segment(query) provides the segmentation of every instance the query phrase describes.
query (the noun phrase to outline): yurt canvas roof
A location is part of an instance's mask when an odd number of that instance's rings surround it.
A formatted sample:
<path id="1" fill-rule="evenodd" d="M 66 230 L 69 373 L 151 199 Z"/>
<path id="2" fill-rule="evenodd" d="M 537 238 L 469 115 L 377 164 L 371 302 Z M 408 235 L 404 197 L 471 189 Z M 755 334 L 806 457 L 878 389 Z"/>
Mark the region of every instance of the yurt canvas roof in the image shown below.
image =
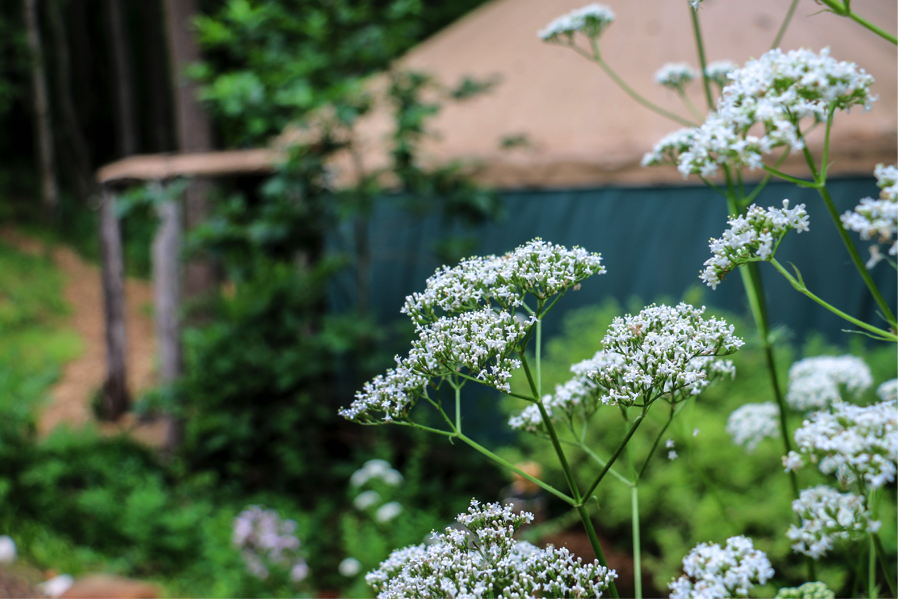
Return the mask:
<path id="1" fill-rule="evenodd" d="M 460 160 L 476 163 L 478 180 L 504 188 L 535 187 L 577 187 L 616 184 L 645 184 L 683 182 L 674 168 L 641 168 L 640 159 L 660 138 L 681 126 L 642 107 L 625 94 L 600 68 L 567 48 L 542 42 L 535 33 L 554 18 L 584 4 L 584 0 L 493 0 L 410 51 L 398 64 L 398 68 L 426 72 L 443 84 L 454 84 L 466 76 L 483 79 L 498 76 L 500 83 L 488 93 L 464 103 L 447 105 L 431 123 L 432 137 L 422 146 L 423 161 L 437 163 Z M 895 46 L 847 19 L 824 11 L 811 0 L 801 0 L 780 47 L 785 50 L 802 47 L 817 51 L 828 46 L 833 58 L 855 62 L 877 79 L 873 90 L 879 97 L 872 111 L 838 115 L 832 134 L 832 174 L 870 174 L 878 162 L 894 163 L 898 138 L 898 54 Z M 654 73 L 666 62 L 685 62 L 699 66 L 687 0 L 605 0 L 618 17 L 599 39 L 603 57 L 621 77 L 646 98 L 687 118 L 688 113 L 675 93 L 654 83 Z M 781 0 L 705 0 L 698 10 L 708 61 L 728 59 L 741 64 L 768 51 L 789 6 Z M 366 167 L 382 166 L 386 158 L 383 142 L 392 125 L 386 114 L 377 112 L 358 127 Z M 895 0 L 873 0 L 851 4 L 863 17 L 893 31 L 898 13 Z M 511 150 L 500 150 L 501 139 L 524 135 L 529 145 Z M 689 95 L 697 107 L 705 105 L 701 82 L 692 82 Z M 803 159 L 796 154 L 785 165 L 786 172 L 804 173 Z M 822 127 L 812 133 L 810 147 L 819 154 Z"/>

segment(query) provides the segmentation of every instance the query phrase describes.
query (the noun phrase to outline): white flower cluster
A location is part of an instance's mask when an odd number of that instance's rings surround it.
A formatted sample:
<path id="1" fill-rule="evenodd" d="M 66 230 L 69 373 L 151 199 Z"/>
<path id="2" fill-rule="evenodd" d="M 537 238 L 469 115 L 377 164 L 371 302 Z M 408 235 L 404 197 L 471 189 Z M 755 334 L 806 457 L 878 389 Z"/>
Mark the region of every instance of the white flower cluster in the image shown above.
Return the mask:
<path id="1" fill-rule="evenodd" d="M 433 542 L 394 551 L 377 569 L 366 576 L 366 581 L 378 594 L 378 599 L 394 599 L 418 597 L 472 599 L 487 596 L 500 598 L 537 597 L 600 597 L 617 575 L 596 562 L 586 563 L 570 554 L 567 549 L 540 549 L 528 543 L 515 541 L 513 534 L 523 524 L 532 521 L 532 513 L 513 514 L 510 507 L 497 504 L 480 505 L 473 499 L 468 512 L 457 517 L 462 528 L 447 527 L 444 534 L 434 534 Z"/>
<path id="2" fill-rule="evenodd" d="M 749 262 L 768 260 L 772 258 L 784 236 L 793 229 L 800 233 L 808 230 L 809 220 L 803 203 L 789 210 L 789 200 L 783 200 L 783 207 L 764 209 L 752 204 L 744 216 L 729 217 L 728 222 L 730 228 L 725 231 L 720 239 L 710 239 L 709 246 L 713 255 L 704 264 L 705 268 L 699 276 L 712 290 L 734 269 Z"/>
<path id="3" fill-rule="evenodd" d="M 406 359 L 397 358 L 397 367 L 367 383 L 349 408 L 339 411 L 344 417 L 361 422 L 374 423 L 407 419 L 408 412 L 425 392 L 431 377 L 438 378 L 468 370 L 465 374 L 501 391 L 509 391 L 511 372 L 520 366 L 519 360 L 511 358 L 538 319 L 532 313 L 528 321 L 519 319 L 514 309 L 524 304 L 527 294 L 535 296 L 538 311 L 544 301 L 591 276 L 605 272 L 600 256 L 577 247 L 570 249 L 536 239 L 501 257 L 491 256 L 467 259 L 454 268 L 443 267 L 428 279 L 425 291 L 408 297 L 402 309 L 415 323 L 418 337 Z"/>
<path id="4" fill-rule="evenodd" d="M 733 439 L 734 443 L 744 447 L 748 453 L 752 453 L 764 438 L 776 438 L 780 436 L 779 417 L 779 408 L 773 401 L 760 404 L 746 404 L 733 411 L 727 421 L 726 429 Z"/>
<path id="5" fill-rule="evenodd" d="M 695 69 L 687 63 L 667 63 L 660 68 L 654 75 L 656 83 L 674 90 L 680 90 L 687 84 L 700 75 L 700 72 Z"/>
<path id="6" fill-rule="evenodd" d="M 572 43 L 575 33 L 580 32 L 590 38 L 597 38 L 616 18 L 615 13 L 607 6 L 598 3 L 594 3 L 572 11 L 553 20 L 543 29 L 538 32 L 538 37 L 542 40 L 548 42 Z"/>
<path id="7" fill-rule="evenodd" d="M 725 87 L 729 81 L 729 74 L 735 71 L 739 67 L 734 62 L 727 60 L 712 61 L 706 65 L 705 72 L 706 76 L 721 87 Z"/>
<path id="8" fill-rule="evenodd" d="M 378 459 L 367 460 L 362 467 L 354 472 L 350 478 L 350 484 L 355 487 L 361 486 L 372 480 L 379 480 L 390 486 L 396 486 L 401 485 L 404 481 L 402 474 L 393 468 L 386 460 Z"/>
<path id="9" fill-rule="evenodd" d="M 544 300 L 596 274 L 604 274 L 605 270 L 601 263 L 601 256 L 578 247 L 569 249 L 537 238 L 501 257 L 491 256 L 470 258 L 451 268 L 443 266 L 427 280 L 425 291 L 407 297 L 401 312 L 409 315 L 418 326 L 438 320 L 437 308 L 450 315 L 488 307 L 493 303 L 504 310 L 522 305 L 528 292 L 540 300 Z"/>
<path id="10" fill-rule="evenodd" d="M 892 243 L 888 253 L 893 256 L 898 255 L 898 169 L 895 165 L 887 166 L 880 164 L 874 170 L 878 185 L 881 189 L 880 199 L 864 198 L 854 210 L 845 213 L 840 217 L 845 228 L 859 233 L 861 238 L 865 240 L 874 239 L 883 244 Z M 867 266 L 872 267 L 882 258 L 878 246 L 872 246 L 871 251 L 872 257 Z"/>
<path id="11" fill-rule="evenodd" d="M 843 399 L 841 390 L 842 386 L 853 398 L 857 398 L 874 383 L 870 369 L 862 359 L 849 355 L 842 356 L 821 356 L 803 359 L 793 364 L 789 372 L 789 388 L 785 400 L 794 410 L 803 411 L 813 409 L 823 409 Z"/>
<path id="12" fill-rule="evenodd" d="M 520 366 L 520 360 L 509 357 L 527 334 L 526 326 L 507 312 L 496 312 L 489 308 L 477 311 L 464 313 L 455 316 L 441 318 L 431 325 L 419 329 L 419 339 L 414 341 L 408 361 L 416 372 L 437 377 L 466 369 L 476 378 L 493 387 L 508 392 L 510 388 L 508 381 L 512 371 Z"/>
<path id="13" fill-rule="evenodd" d="M 631 406 L 641 396 L 646 401 L 652 401 L 662 394 L 697 394 L 714 379 L 724 376 L 734 376 L 735 370 L 730 360 L 714 360 L 713 357 L 734 353 L 745 343 L 733 335 L 734 327 L 717 318 L 703 319 L 704 307 L 698 309 L 681 302 L 677 307 L 651 305 L 635 316 L 615 317 L 603 340 L 604 351 L 618 354 L 621 358 L 620 362 L 610 363 L 588 374 L 591 379 L 606 390 L 598 399 L 604 403 L 618 403 Z"/>
<path id="14" fill-rule="evenodd" d="M 687 151 L 692 145 L 697 130 L 693 128 L 683 128 L 668 134 L 655 145 L 652 151 L 645 154 L 642 159 L 641 163 L 643 167 L 667 164 L 673 165 L 677 164 L 678 158 L 681 153 Z"/>
<path id="15" fill-rule="evenodd" d="M 542 402 L 550 418 L 554 421 L 564 418 L 569 424 L 577 413 L 585 420 L 595 411 L 599 398 L 604 392 L 588 375 L 592 372 L 611 364 L 621 364 L 622 358 L 618 355 L 600 350 L 593 357 L 572 365 L 569 370 L 575 375 L 564 384 L 556 385 L 554 394 L 543 396 Z M 547 432 L 538 406 L 531 404 L 519 414 L 510 418 L 509 424 L 512 428 L 532 432 Z"/>
<path id="16" fill-rule="evenodd" d="M 386 422 L 405 419 L 418 398 L 423 395 L 428 382 L 427 378 L 411 370 L 407 361 L 402 361 L 397 358 L 397 367 L 390 369 L 383 375 L 378 375 L 371 381 L 365 383 L 362 391 L 357 392 L 354 400 L 350 407 L 339 410 L 339 415 L 350 420 L 366 423 Z"/>
<path id="17" fill-rule="evenodd" d="M 875 98 L 869 92 L 874 79 L 853 63 L 837 61 L 829 56 L 829 50 L 825 48 L 818 54 L 804 49 L 784 53 L 778 49 L 770 50 L 758 59 L 747 62 L 743 68 L 734 70 L 727 75 L 730 82 L 723 88 L 717 108 L 695 132 L 691 146 L 678 154 L 678 168 L 684 177 L 695 173 L 707 178 L 714 176 L 721 165 L 727 164 L 754 169 L 762 167 L 762 156 L 777 147 L 788 146 L 794 151 L 801 151 L 805 146 L 799 130 L 799 121 L 810 117 L 816 122 L 825 121 L 830 110 L 847 110 L 856 105 L 868 110 Z M 763 127 L 763 135 L 758 136 L 748 133 L 756 125 Z"/>
<path id="18" fill-rule="evenodd" d="M 877 394 L 880 399 L 884 401 L 898 401 L 898 379 L 892 379 L 881 384 L 877 389 Z"/>
<path id="19" fill-rule="evenodd" d="M 265 580 L 269 574 L 268 565 L 276 564 L 290 569 L 290 577 L 295 583 L 302 580 L 308 575 L 308 568 L 305 561 L 296 554 L 300 546 L 300 542 L 296 535 L 296 523 L 291 520 L 283 520 L 272 510 L 267 510 L 257 506 L 250 506 L 235 518 L 233 526 L 232 543 L 239 549 L 250 573 Z"/>
<path id="20" fill-rule="evenodd" d="M 835 593 L 822 582 L 816 581 L 802 584 L 798 587 L 791 587 L 781 588 L 773 599 L 835 599 Z"/>
<path id="21" fill-rule="evenodd" d="M 728 538 L 724 549 L 715 543 L 702 543 L 696 546 L 683 560 L 684 575 L 669 584 L 671 599 L 691 599 L 747 597 L 754 584 L 764 584 L 773 576 L 774 571 L 765 553 L 754 548 L 751 539 L 742 536 Z"/>
<path id="22" fill-rule="evenodd" d="M 852 493 L 840 493 L 825 484 L 801 491 L 799 499 L 793 501 L 793 511 L 800 517 L 801 527 L 791 525 L 786 534 L 790 540 L 795 541 L 792 547 L 794 551 L 818 559 L 827 553 L 833 546 L 836 539 L 856 539 L 869 532 L 876 532 L 882 523 L 872 520 L 863 497 Z"/>
<path id="23" fill-rule="evenodd" d="M 817 465 L 823 474 L 835 474 L 844 486 L 861 478 L 870 489 L 877 489 L 895 480 L 898 457 L 898 413 L 894 400 L 863 407 L 845 403 L 834 404 L 832 412 L 821 411 L 813 413 L 795 433 L 795 439 L 799 452 L 792 451 L 782 459 L 787 471 L 799 469 L 809 461 Z"/>

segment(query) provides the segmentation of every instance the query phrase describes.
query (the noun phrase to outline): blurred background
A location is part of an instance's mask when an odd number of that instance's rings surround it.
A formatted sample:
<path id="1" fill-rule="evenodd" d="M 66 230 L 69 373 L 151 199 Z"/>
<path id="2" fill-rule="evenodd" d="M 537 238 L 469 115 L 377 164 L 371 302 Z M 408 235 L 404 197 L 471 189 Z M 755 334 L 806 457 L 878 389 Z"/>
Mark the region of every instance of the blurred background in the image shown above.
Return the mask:
<path id="1" fill-rule="evenodd" d="M 661 593 L 695 543 L 751 533 L 777 566 L 777 583 L 801 583 L 803 572 L 783 533 L 792 519 L 776 441 L 767 440 L 748 461 L 722 425 L 733 408 L 769 395 L 760 346 L 754 339 L 740 282 L 731 279 L 712 292 L 698 278 L 710 239 L 726 229 L 726 204 L 714 191 L 667 168 L 641 168 L 641 156 L 677 125 L 637 105 L 597 67 L 567 49 L 541 43 L 535 32 L 581 2 L 562 0 L 0 0 L 0 523 L 0 533 L 15 543 L 14 559 L 0 555 L 0 595 L 83 593 L 87 596 L 371 596 L 363 577 L 395 548 L 419 542 L 450 523 L 471 501 L 518 496 L 539 520 L 525 535 L 531 542 L 565 544 L 588 560 L 593 554 L 569 514 L 465 447 L 395 427 L 363 427 L 336 416 L 362 385 L 407 351 L 414 327 L 398 310 L 438 267 L 471 255 L 502 254 L 536 237 L 601 253 L 608 272 L 568 295 L 546 323 L 545 388 L 567 381 L 569 364 L 593 356 L 611 318 L 655 301 L 688 301 L 732 320 L 750 343 L 737 357 L 738 380 L 707 391 L 674 433 L 681 460 L 652 466 L 642 484 L 644 585 Z M 872 173 L 876 163 L 895 164 L 898 118 L 896 48 L 807 0 L 801 0 L 780 47 L 830 48 L 835 59 L 855 61 L 877 79 L 873 111 L 837 117 L 833 137 L 831 194 L 841 212 L 878 193 Z M 608 1 L 619 17 L 602 38 L 603 56 L 629 84 L 652 101 L 688 118 L 678 95 L 652 82 L 655 71 L 668 61 L 698 64 L 686 0 Z M 812 231 L 784 241 L 781 262 L 795 262 L 812 290 L 843 310 L 873 323 L 877 311 L 814 190 L 772 182 L 756 200 L 760 206 L 806 203 Z M 877 384 L 896 376 L 896 350 L 842 332 L 842 322 L 791 289 L 772 269 L 762 269 L 783 379 L 793 359 L 850 352 L 868 361 Z M 768 50 L 788 10 L 775 0 L 740 3 L 706 0 L 700 9 L 708 59 L 743 62 Z M 514 462 L 527 462 L 548 481 L 563 484 L 560 469 L 540 440 L 517 435 L 504 422 L 519 406 L 477 390 L 465 398 L 467 434 Z M 604 484 L 594 516 L 624 593 L 633 588 L 628 489 Z M 283 538 L 283 559 L 264 561 L 240 522 L 264 521 Z M 877 0 L 857 9 L 894 31 L 896 2 Z M 891 305 L 896 304 L 896 272 L 883 263 L 871 272 Z M 615 447 L 620 424 L 602 421 L 592 442 L 599 449 Z M 856 582 L 824 564 L 821 578 L 847 596 Z M 807 177 L 801 162 L 788 159 L 784 171 Z M 686 91 L 696 106 L 704 101 L 698 83 Z M 895 555 L 894 533 L 883 540 Z M 648 429 L 636 451 L 647 450 Z"/>

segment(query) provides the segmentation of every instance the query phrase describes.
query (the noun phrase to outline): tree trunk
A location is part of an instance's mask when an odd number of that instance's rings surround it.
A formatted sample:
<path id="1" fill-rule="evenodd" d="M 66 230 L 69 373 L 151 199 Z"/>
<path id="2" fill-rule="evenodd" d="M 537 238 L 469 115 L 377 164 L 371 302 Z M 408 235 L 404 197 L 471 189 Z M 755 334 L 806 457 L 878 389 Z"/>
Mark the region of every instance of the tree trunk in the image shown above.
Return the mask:
<path id="1" fill-rule="evenodd" d="M 40 32 L 37 0 L 23 0 L 28 43 L 31 61 L 32 83 L 35 118 L 35 125 L 42 185 L 42 199 L 47 216 L 52 219 L 58 207 L 58 187 L 55 172 L 55 159 L 54 155 L 51 117 Z"/>
<path id="2" fill-rule="evenodd" d="M 152 247 L 153 283 L 157 339 L 159 350 L 159 365 L 160 378 L 163 385 L 172 385 L 182 374 L 182 354 L 181 350 L 179 317 L 180 305 L 179 258 L 182 245 L 182 227 L 178 199 L 158 204 L 157 211 L 160 221 Z M 182 434 L 182 424 L 178 415 L 168 414 L 166 425 L 166 448 L 172 452 L 180 445 Z M 156 181 L 155 185 L 161 188 L 161 183 Z"/>
<path id="3" fill-rule="evenodd" d="M 61 165 L 71 167 L 67 169 L 83 203 L 87 204 L 89 198 L 96 190 L 90 149 L 79 122 L 73 99 L 69 44 L 59 2 L 51 1 L 48 5 L 48 23 L 50 27 L 56 71 L 56 97 L 65 145 L 63 149 L 67 152 L 67 160 L 60 160 Z"/>
<path id="4" fill-rule="evenodd" d="M 107 352 L 107 376 L 103 390 L 105 416 L 111 420 L 116 420 L 128 409 L 129 401 L 126 370 L 126 335 L 123 254 L 118 220 L 115 211 L 115 194 L 111 188 L 104 186 L 100 214 L 100 230 L 102 257 L 102 279 L 104 296 Z"/>
<path id="5" fill-rule="evenodd" d="M 196 96 L 197 92 L 196 86 L 184 73 L 187 66 L 200 60 L 200 54 L 190 24 L 190 19 L 198 12 L 195 0 L 164 0 L 166 17 L 175 110 L 175 123 L 179 150 L 183 152 L 198 152 L 213 150 L 211 125 Z M 213 266 L 209 261 L 195 260 L 188 263 L 186 271 L 185 297 L 194 298 L 206 295 L 215 289 L 216 278 Z M 186 228 L 190 230 L 205 220 L 209 213 L 209 193 L 212 185 L 209 181 L 195 180 L 186 191 Z"/>
<path id="6" fill-rule="evenodd" d="M 162 24 L 163 15 L 160 0 L 145 0 L 140 3 L 145 51 L 144 66 L 146 70 L 148 115 L 150 137 L 147 141 L 150 145 L 151 151 L 156 153 L 169 152 L 176 148 L 173 137 L 170 90 L 171 81 L 167 67 L 167 55 L 164 49 L 166 39 Z"/>
<path id="7" fill-rule="evenodd" d="M 139 125 L 136 116 L 136 108 L 128 30 L 121 0 L 104 0 L 104 13 L 110 46 L 111 70 L 115 109 L 117 150 L 120 157 L 124 157 L 139 153 Z"/>

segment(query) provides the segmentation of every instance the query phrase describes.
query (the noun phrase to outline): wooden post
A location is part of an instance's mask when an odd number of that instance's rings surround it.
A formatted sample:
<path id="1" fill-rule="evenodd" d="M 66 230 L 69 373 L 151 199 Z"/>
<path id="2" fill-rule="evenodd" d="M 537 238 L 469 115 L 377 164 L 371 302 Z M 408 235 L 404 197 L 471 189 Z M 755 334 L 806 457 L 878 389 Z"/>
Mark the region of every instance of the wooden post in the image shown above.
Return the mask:
<path id="1" fill-rule="evenodd" d="M 182 375 L 182 354 L 181 350 L 179 313 L 180 305 L 180 255 L 182 244 L 182 229 L 179 199 L 158 203 L 157 210 L 160 220 L 152 248 L 153 285 L 154 291 L 154 306 L 159 353 L 160 377 L 163 385 L 171 385 Z M 177 414 L 168 414 L 166 426 L 166 448 L 171 451 L 176 450 L 181 441 L 182 425 L 180 418 Z M 153 184 L 161 191 L 162 184 L 158 181 Z"/>
<path id="2" fill-rule="evenodd" d="M 115 213 L 115 194 L 110 186 L 104 185 L 102 191 L 102 201 L 100 209 L 100 232 L 102 259 L 102 277 L 105 311 L 107 355 L 107 376 L 103 389 L 103 398 L 106 417 L 115 421 L 128 409 L 129 401 L 126 371 L 126 336 L 123 253 L 118 219 Z"/>

